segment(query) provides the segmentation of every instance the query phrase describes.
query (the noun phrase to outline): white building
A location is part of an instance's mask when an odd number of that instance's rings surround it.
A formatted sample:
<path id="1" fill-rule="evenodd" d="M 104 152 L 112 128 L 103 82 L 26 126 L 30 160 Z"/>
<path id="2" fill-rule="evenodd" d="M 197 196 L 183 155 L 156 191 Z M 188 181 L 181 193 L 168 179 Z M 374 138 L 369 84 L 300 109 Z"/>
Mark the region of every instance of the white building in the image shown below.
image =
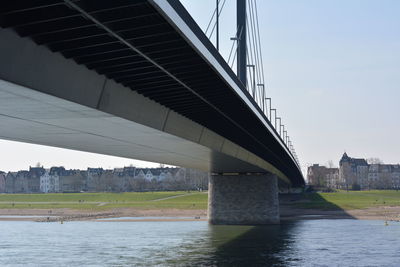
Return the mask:
<path id="1" fill-rule="evenodd" d="M 153 180 L 154 178 L 154 176 L 152 172 L 151 173 L 151 169 L 150 171 L 149 169 L 145 171 L 145 179 L 149 181 Z"/>
<path id="2" fill-rule="evenodd" d="M 53 193 L 60 192 L 60 177 L 59 173 L 58 168 L 51 168 L 50 170 L 46 170 L 44 174 L 40 177 L 40 191 L 44 193 Z"/>

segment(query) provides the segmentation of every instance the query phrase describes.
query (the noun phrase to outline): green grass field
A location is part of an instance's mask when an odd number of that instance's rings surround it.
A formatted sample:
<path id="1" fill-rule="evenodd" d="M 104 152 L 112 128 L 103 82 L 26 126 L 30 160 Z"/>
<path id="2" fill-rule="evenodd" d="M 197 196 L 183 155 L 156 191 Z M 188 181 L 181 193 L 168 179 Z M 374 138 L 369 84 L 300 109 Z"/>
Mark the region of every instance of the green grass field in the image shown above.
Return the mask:
<path id="1" fill-rule="evenodd" d="M 346 210 L 353 209 L 362 209 L 370 207 L 379 206 L 400 206 L 400 191 L 390 190 L 374 190 L 372 191 L 341 191 L 333 193 L 319 193 L 305 194 L 305 199 L 309 201 L 299 203 L 295 203 L 296 206 L 304 208 L 329 209 L 342 209 Z"/>
<path id="2" fill-rule="evenodd" d="M 78 193 L 36 194 L 0 194 L 0 209 L 27 209 L 31 208 L 46 209 L 66 208 L 90 210 L 106 210 L 114 208 L 131 207 L 142 209 L 207 209 L 207 193 L 177 191 L 175 192 L 154 192 L 104 193 Z M 315 193 L 305 194 L 301 201 L 297 201 L 289 204 L 302 208 L 311 208 L 328 210 L 339 209 L 361 209 L 376 206 L 400 206 L 400 191 L 377 191 L 341 191 L 333 193 Z"/>
<path id="3" fill-rule="evenodd" d="M 207 209 L 207 193 L 176 191 L 174 192 L 139 192 L 117 193 L 65 193 L 43 194 L 0 194 L 0 209 L 27 209 L 31 208 L 44 209 L 69 208 L 74 209 L 97 210 L 105 210 L 113 208 L 128 207 L 132 207 L 146 209 L 164 209 L 168 208 L 185 209 Z"/>

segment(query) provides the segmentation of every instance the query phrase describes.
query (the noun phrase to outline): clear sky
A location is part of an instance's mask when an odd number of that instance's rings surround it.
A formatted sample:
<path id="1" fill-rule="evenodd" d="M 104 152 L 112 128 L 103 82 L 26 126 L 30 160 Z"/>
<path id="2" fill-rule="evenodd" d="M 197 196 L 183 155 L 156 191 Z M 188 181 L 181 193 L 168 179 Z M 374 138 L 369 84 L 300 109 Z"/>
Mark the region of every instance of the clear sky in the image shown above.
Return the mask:
<path id="1" fill-rule="evenodd" d="M 336 164 L 344 151 L 355 157 L 377 157 L 388 163 L 400 163 L 400 125 L 398 116 L 400 109 L 400 1 L 394 0 L 257 0 L 260 23 L 266 80 L 269 96 L 273 98 L 273 103 L 287 128 L 303 167 L 311 163 L 325 163 L 330 159 Z M 101 166 L 105 168 L 133 164 L 137 166 L 158 166 L 143 162 L 87 153 L 5 141 L 0 141 L 0 170 L 12 170 L 23 169 L 40 162 L 46 166 L 62 165 L 68 168 L 81 168 Z M 231 43 L 229 38 L 235 35 L 235 0 L 226 0 L 226 4 L 221 16 L 221 55 L 227 56 Z M 215 0 L 183 0 L 182 2 L 198 23 L 201 28 L 205 30 L 215 5 Z"/>

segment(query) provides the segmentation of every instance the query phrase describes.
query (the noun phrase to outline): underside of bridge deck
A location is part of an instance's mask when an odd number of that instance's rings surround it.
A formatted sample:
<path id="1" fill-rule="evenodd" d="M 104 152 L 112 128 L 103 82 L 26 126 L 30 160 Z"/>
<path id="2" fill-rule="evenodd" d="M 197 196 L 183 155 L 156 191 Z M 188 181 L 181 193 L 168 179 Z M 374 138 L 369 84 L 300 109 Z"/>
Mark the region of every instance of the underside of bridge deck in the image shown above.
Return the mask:
<path id="1" fill-rule="evenodd" d="M 18 0 L 4 0 L 0 8 L 0 27 L 12 29 L 22 37 L 28 38 L 71 61 L 111 80 L 168 108 L 250 151 L 277 168 L 287 177 L 293 185 L 300 185 L 304 183 L 299 167 L 284 143 L 250 95 L 223 59 L 184 8 L 177 0 L 123 0 L 105 1 L 83 0 L 40 0 L 36 1 Z M 17 70 L 23 75 L 24 67 Z M 3 62 L 12 66 L 14 62 Z"/>
<path id="2" fill-rule="evenodd" d="M 279 222 L 277 195 L 277 178 L 293 186 L 303 185 L 304 181 L 300 168 L 287 146 L 243 85 L 180 3 L 176 0 L 120 0 L 106 1 L 84 0 L 3 0 L 0 8 L 0 138 L 61 147 L 196 168 L 211 172 L 209 218 L 213 224 L 262 224 Z"/>

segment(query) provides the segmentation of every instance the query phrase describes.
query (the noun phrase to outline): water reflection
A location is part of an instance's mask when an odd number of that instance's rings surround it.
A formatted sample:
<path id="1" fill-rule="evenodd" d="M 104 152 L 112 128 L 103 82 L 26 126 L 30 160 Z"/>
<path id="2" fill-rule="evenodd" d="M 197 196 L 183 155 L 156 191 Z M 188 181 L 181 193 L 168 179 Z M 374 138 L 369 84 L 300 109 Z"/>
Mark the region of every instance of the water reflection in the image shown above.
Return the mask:
<path id="1" fill-rule="evenodd" d="M 180 248 L 181 256 L 167 263 L 172 264 L 190 266 L 200 265 L 207 266 L 286 266 L 288 261 L 295 262 L 297 259 L 284 256 L 287 250 L 292 249 L 293 240 L 292 235 L 296 232 L 299 222 L 292 222 L 287 224 L 266 226 L 215 226 L 209 225 L 206 233 L 192 243 Z"/>
<path id="2" fill-rule="evenodd" d="M 193 239 L 178 249 L 173 260 L 166 262 L 171 265 L 188 266 L 330 266 L 400 266 L 400 247 L 398 240 L 400 233 L 400 224 L 392 221 L 389 227 L 384 225 L 382 221 L 361 221 L 348 219 L 340 220 L 315 220 L 295 221 L 281 225 L 265 226 L 208 226 L 207 231 L 203 231 L 203 237 Z"/>

